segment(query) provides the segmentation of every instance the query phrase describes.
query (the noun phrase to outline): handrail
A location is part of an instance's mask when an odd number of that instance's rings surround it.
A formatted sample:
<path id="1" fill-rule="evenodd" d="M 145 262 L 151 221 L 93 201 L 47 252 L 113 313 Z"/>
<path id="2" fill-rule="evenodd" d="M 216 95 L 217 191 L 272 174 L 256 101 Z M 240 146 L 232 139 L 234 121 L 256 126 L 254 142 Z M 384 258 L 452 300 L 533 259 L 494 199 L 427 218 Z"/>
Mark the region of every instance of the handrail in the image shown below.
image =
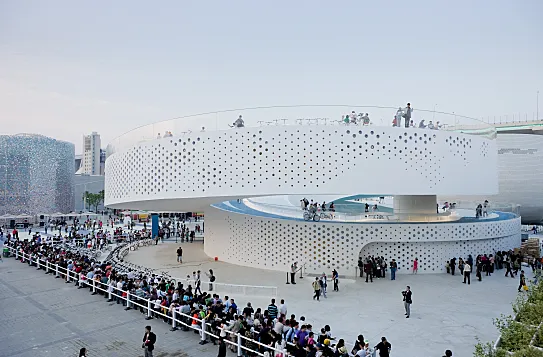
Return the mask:
<path id="1" fill-rule="evenodd" d="M 38 259 L 33 260 L 31 256 L 12 247 L 6 246 L 17 260 L 28 261 L 34 264 L 40 269 L 44 269 L 47 274 L 51 273 L 57 278 L 65 278 L 67 283 L 74 281 L 83 288 L 87 287 L 91 290 L 93 295 L 98 294 L 98 290 L 108 297 L 108 301 L 118 300 L 123 300 L 123 307 L 126 302 L 126 310 L 139 307 L 141 311 L 146 310 L 147 319 L 152 319 L 154 315 L 171 321 L 172 331 L 177 330 L 177 326 L 183 326 L 200 332 L 201 345 L 207 343 L 207 336 L 214 338 L 220 338 L 210 330 L 213 326 L 205 319 L 196 318 L 176 310 L 168 307 L 168 314 L 162 313 L 166 308 L 160 308 L 161 311 L 155 311 L 153 308 L 154 303 L 149 299 L 141 298 L 127 290 L 118 289 L 110 285 L 94 279 L 89 283 L 85 276 L 84 280 L 74 272 L 62 267 L 57 264 L 52 264 L 48 260 L 44 263 Z M 237 347 L 238 356 L 241 356 L 241 351 L 246 350 L 261 356 L 265 355 L 259 351 L 250 349 L 240 343 L 244 339 L 261 346 L 268 350 L 286 357 L 290 356 L 285 349 L 276 349 L 275 347 L 265 345 L 255 340 L 251 340 L 238 333 L 235 333 L 227 329 L 216 326 L 217 330 L 235 338 L 236 342 L 230 341 L 230 339 L 224 339 L 225 343 L 232 345 Z"/>
<path id="2" fill-rule="evenodd" d="M 211 284 L 214 286 L 222 286 L 226 287 L 239 288 L 243 291 L 242 295 L 252 295 L 247 293 L 249 289 L 259 289 L 266 290 L 266 294 L 262 296 L 267 296 L 275 297 L 277 296 L 278 288 L 277 286 L 261 286 L 255 285 L 237 284 L 225 283 L 206 281 L 201 280 L 201 284 Z M 118 256 L 122 254 L 123 258 L 132 250 L 132 246 L 140 244 L 140 241 L 135 241 L 124 246 L 113 260 L 115 264 L 123 266 L 125 269 L 138 270 L 139 266 L 131 262 L 119 261 Z M 191 279 L 184 278 L 180 278 L 173 276 L 169 275 L 167 276 L 176 281 L 181 281 L 190 283 Z M 160 270 L 158 269 L 154 269 L 153 271 Z M 252 294 L 255 295 L 259 294 Z"/>
<path id="3" fill-rule="evenodd" d="M 196 137 L 200 132 L 228 130 L 228 126 L 236 119 L 238 113 L 244 115 L 244 127 L 283 126 L 305 126 L 356 125 L 373 127 L 390 127 L 399 107 L 347 105 L 303 105 L 269 106 L 235 109 L 187 115 L 140 126 L 113 139 L 107 147 L 107 156 L 142 142 L 158 139 L 159 134 L 164 133 L 165 137 Z M 419 127 L 420 122 L 423 118 L 428 125 L 430 121 L 440 124 L 440 130 L 459 132 L 475 135 L 483 135 L 495 140 L 496 130 L 493 126 L 478 119 L 453 113 L 414 108 L 412 113 L 413 127 Z M 356 110 L 363 112 L 368 112 L 371 119 L 364 116 L 358 116 L 353 120 L 349 120 L 349 115 Z M 402 129 L 404 125 L 398 128 Z"/>

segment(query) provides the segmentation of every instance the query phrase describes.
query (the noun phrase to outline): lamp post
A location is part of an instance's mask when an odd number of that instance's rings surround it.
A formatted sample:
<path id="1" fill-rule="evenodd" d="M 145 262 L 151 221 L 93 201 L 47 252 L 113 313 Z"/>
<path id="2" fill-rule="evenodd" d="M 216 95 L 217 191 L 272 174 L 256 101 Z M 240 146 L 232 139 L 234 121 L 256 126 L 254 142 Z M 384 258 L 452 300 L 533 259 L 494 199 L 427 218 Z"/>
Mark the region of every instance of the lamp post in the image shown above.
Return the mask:
<path id="1" fill-rule="evenodd" d="M 537 92 L 536 109 L 536 120 L 539 120 L 539 89 Z"/>
<path id="2" fill-rule="evenodd" d="M 435 116 L 437 104 L 434 104 L 433 117 L 433 121 L 435 121 Z"/>

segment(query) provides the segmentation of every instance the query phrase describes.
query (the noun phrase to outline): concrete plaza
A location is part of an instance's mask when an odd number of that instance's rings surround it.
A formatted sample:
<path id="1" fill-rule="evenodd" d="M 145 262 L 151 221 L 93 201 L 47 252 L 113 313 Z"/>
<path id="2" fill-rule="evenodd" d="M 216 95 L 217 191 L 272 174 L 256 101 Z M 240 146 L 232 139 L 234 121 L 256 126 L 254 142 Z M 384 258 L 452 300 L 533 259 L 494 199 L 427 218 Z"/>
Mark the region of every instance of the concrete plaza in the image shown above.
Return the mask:
<path id="1" fill-rule="evenodd" d="M 175 244 L 171 239 L 156 246 L 144 247 L 129 253 L 125 260 L 156 269 L 157 273 L 168 271 L 173 277 L 184 277 L 196 270 L 206 271 L 211 268 L 217 277 L 217 282 L 254 285 L 269 285 L 278 287 L 277 303 L 283 297 L 288 305 L 288 314 L 296 314 L 297 319 L 303 315 L 316 332 L 327 323 L 331 326 L 333 335 L 352 343 L 358 334 L 363 334 L 373 345 L 379 342 L 381 336 L 386 336 L 393 346 L 392 354 L 405 357 L 441 356 L 445 349 L 451 349 L 455 356 L 472 356 L 477 337 L 482 341 L 497 340 L 498 333 L 491 320 L 501 314 L 512 313 L 511 303 L 517 295 L 518 279 L 504 278 L 504 270 L 497 271 L 490 277 L 483 276 L 482 282 L 477 282 L 473 272 L 471 285 L 463 284 L 461 276 L 442 274 L 397 275 L 396 281 L 389 280 L 389 272 L 386 279 L 374 279 L 373 283 L 366 283 L 361 279 L 340 282 L 340 292 L 333 292 L 330 284 L 327 299 L 321 298 L 321 302 L 313 301 L 311 283 L 315 277 L 306 276 L 295 285 L 285 285 L 285 273 L 244 267 L 213 260 L 204 254 L 201 242 Z M 266 308 L 269 303 L 269 297 L 243 295 L 230 293 L 240 308 L 250 301 L 254 307 Z M 405 318 L 401 292 L 409 284 L 413 292 L 412 314 L 410 319 Z M 184 249 L 183 264 L 176 263 L 176 250 L 179 245 Z M 531 271 L 525 270 L 527 277 L 531 278 Z M 225 295 L 217 285 L 215 291 Z"/>
<path id="2" fill-rule="evenodd" d="M 170 326 L 156 319 L 148 321 L 136 310 L 125 311 L 121 304 L 109 303 L 100 295 L 91 295 L 88 289 L 76 289 L 73 283 L 67 284 L 61 279 L 56 279 L 50 275 L 45 275 L 43 271 L 16 261 L 12 258 L 4 258 L 4 264 L 0 263 L 0 334 L 3 338 L 0 357 L 72 357 L 77 356 L 81 347 L 88 348 L 88 356 L 113 357 L 136 357 L 143 356 L 141 345 L 145 325 L 151 325 L 158 338 L 154 355 L 160 357 L 177 357 L 216 356 L 218 347 L 211 344 L 199 345 L 199 336 L 191 332 L 169 331 Z"/>

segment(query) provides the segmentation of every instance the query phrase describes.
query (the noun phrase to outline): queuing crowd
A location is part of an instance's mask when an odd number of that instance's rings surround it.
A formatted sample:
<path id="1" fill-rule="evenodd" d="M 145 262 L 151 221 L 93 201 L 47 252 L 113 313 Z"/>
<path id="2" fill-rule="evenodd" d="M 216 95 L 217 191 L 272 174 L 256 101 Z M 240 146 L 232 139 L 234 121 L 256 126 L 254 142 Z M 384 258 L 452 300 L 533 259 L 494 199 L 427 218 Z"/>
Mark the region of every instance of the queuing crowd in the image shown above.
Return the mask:
<path id="1" fill-rule="evenodd" d="M 149 302 L 154 317 L 162 319 L 171 325 L 175 310 L 175 318 L 183 323 L 180 328 L 187 330 L 191 329 L 197 333 L 202 329 L 202 321 L 206 321 L 206 330 L 219 337 L 209 336 L 212 343 L 221 345 L 220 350 L 236 349 L 237 335 L 243 336 L 242 341 L 247 356 L 255 356 L 257 351 L 263 354 L 272 356 L 277 355 L 277 351 L 286 351 L 291 355 L 298 357 L 316 357 L 325 356 L 334 357 L 354 355 L 359 357 L 374 356 L 377 349 L 382 357 L 388 357 L 392 345 L 384 338 L 373 347 L 361 334 L 351 347 L 347 347 L 344 339 L 337 339 L 333 336 L 329 324 L 317 330 L 301 316 L 297 319 L 295 314 L 288 314 L 287 305 L 283 299 L 278 306 L 274 298 L 266 308 L 253 308 L 249 302 L 246 307 L 238 307 L 234 299 L 227 296 L 222 298 L 217 294 L 202 292 L 199 285 L 195 289 L 190 283 L 186 286 L 182 283 L 150 273 L 145 273 L 129 270 L 121 271 L 109 262 L 101 262 L 79 252 L 73 252 L 61 247 L 32 240 L 9 239 L 5 244 L 18 252 L 20 262 L 32 265 L 45 270 L 46 274 L 56 274 L 52 266 L 58 264 L 60 277 L 77 285 L 79 289 L 88 288 L 95 294 L 101 294 L 106 298 L 110 298 L 128 309 L 134 308 L 146 315 Z M 98 289 L 94 291 L 93 286 L 103 286 L 105 291 Z M 224 340 L 229 340 L 234 344 L 226 345 Z M 66 271 L 70 271 L 70 277 L 66 277 Z"/>

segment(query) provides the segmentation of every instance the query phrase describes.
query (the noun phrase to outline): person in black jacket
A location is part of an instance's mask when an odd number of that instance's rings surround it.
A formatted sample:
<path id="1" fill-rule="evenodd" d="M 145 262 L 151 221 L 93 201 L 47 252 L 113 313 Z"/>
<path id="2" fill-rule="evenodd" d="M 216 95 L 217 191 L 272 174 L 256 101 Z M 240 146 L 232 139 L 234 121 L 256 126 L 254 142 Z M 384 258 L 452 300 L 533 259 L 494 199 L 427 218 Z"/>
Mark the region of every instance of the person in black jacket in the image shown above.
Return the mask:
<path id="1" fill-rule="evenodd" d="M 405 314 L 407 319 L 408 318 L 410 317 L 410 306 L 412 303 L 412 293 L 410 289 L 410 286 L 407 286 L 406 290 L 402 292 L 405 310 L 406 312 Z"/>
<path id="2" fill-rule="evenodd" d="M 154 344 L 156 343 L 156 335 L 152 332 L 151 331 L 151 326 L 146 326 L 145 329 L 145 335 L 144 333 L 142 348 L 146 349 L 145 350 L 145 357 L 153 357 Z"/>
<path id="3" fill-rule="evenodd" d="M 224 339 L 221 335 L 219 338 L 219 346 L 218 357 L 226 357 L 226 350 L 227 352 L 225 341 L 224 343 Z"/>

